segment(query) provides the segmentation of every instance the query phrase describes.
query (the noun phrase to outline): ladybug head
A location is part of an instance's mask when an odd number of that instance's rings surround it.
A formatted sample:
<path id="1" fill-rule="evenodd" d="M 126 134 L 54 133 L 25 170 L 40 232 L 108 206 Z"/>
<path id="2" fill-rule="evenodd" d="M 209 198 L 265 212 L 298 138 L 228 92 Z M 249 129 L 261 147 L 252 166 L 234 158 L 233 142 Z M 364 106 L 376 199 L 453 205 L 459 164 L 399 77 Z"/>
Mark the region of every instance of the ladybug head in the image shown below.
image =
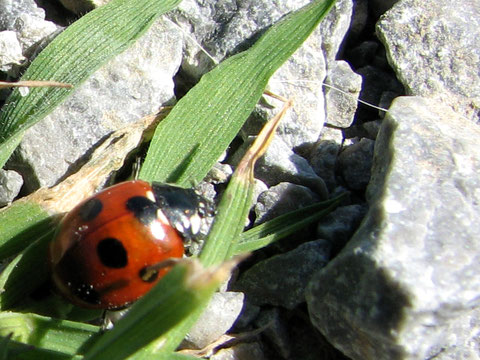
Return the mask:
<path id="1" fill-rule="evenodd" d="M 153 182 L 152 187 L 156 202 L 171 224 L 183 237 L 185 241 L 198 241 L 201 237 L 205 235 L 205 228 L 207 228 L 213 219 L 215 212 L 213 204 L 208 200 L 196 192 L 192 189 L 187 189 L 167 184 L 157 183 Z"/>

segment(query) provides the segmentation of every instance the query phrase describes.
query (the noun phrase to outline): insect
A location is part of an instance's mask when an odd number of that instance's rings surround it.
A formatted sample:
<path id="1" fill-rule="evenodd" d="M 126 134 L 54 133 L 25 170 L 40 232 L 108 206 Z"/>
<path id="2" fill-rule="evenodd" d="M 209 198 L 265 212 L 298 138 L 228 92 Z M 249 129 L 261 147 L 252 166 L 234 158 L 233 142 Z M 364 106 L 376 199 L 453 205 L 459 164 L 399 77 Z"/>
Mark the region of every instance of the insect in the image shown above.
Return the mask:
<path id="1" fill-rule="evenodd" d="M 182 257 L 184 253 L 184 240 L 195 240 L 204 221 L 213 214 L 213 207 L 208 201 L 191 189 L 185 189 L 171 185 L 136 180 L 121 183 L 106 189 L 90 197 L 78 205 L 65 216 L 61 223 L 53 241 L 49 244 L 49 261 L 52 272 L 53 283 L 61 294 L 73 303 L 81 307 L 103 309 L 120 309 L 127 306 L 149 291 L 170 268 L 161 265 L 168 259 Z"/>

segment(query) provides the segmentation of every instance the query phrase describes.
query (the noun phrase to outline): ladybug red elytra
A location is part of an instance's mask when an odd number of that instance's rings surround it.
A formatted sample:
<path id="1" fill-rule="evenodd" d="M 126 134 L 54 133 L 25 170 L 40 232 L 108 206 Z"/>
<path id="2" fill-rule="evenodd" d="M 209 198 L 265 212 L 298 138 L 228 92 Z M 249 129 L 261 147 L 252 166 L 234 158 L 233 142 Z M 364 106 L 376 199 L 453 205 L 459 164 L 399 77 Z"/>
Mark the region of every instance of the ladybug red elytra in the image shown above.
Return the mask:
<path id="1" fill-rule="evenodd" d="M 181 258 L 184 253 L 184 240 L 195 239 L 205 218 L 213 214 L 213 209 L 209 202 L 192 190 L 170 185 L 136 180 L 117 184 L 96 194 L 79 204 L 64 217 L 54 238 L 49 247 L 49 260 L 54 284 L 61 294 L 78 306 L 101 309 L 119 309 L 127 306 L 149 291 L 169 269 L 157 266 L 169 258 Z"/>

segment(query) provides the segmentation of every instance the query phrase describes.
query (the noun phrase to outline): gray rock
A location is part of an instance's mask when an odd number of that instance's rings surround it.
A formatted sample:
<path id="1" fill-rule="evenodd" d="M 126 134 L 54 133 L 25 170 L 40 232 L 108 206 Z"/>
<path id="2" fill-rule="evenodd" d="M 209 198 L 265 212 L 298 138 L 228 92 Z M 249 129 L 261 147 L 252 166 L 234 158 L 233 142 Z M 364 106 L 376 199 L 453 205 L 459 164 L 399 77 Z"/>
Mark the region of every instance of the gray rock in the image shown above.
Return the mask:
<path id="1" fill-rule="evenodd" d="M 288 309 L 292 309 L 305 301 L 305 288 L 312 274 L 326 265 L 329 257 L 329 244 L 323 240 L 318 240 L 309 242 L 303 244 L 291 251 L 283 254 L 274 256 L 258 263 L 253 266 L 243 274 L 235 285 L 236 290 L 245 292 L 248 301 L 256 305 L 271 305 L 284 307 Z"/>
<path id="2" fill-rule="evenodd" d="M 209 182 L 213 184 L 217 184 L 226 183 L 230 177 L 232 175 L 233 171 L 232 167 L 230 165 L 217 162 L 214 165 L 210 170 L 206 177 L 205 181 Z"/>
<path id="3" fill-rule="evenodd" d="M 454 112 L 445 104 L 416 97 L 403 97 L 395 100 L 383 123 L 377 139 L 372 177 L 367 192 L 370 209 L 359 229 L 341 253 L 322 270 L 316 273 L 310 282 L 306 294 L 311 320 L 333 345 L 353 359 L 370 360 L 422 359 L 435 357 L 443 352 L 456 354 L 457 360 L 461 354 L 473 354 L 478 348 L 478 317 L 480 293 L 479 231 L 480 174 L 480 148 L 478 144 L 480 133 L 478 127 Z"/>
<path id="4" fill-rule="evenodd" d="M 357 229 L 365 215 L 367 211 L 367 207 L 359 204 L 354 204 L 340 207 L 324 217 L 317 225 L 317 237 L 324 239 L 330 242 L 335 253 L 339 250 L 344 247 L 353 234 Z"/>
<path id="5" fill-rule="evenodd" d="M 59 29 L 54 23 L 45 20 L 45 13 L 43 9 L 37 6 L 35 0 L 0 0 L 0 31 L 7 30 L 15 31 L 18 40 L 24 52 L 36 43 L 53 33 Z"/>
<path id="6" fill-rule="evenodd" d="M 299 185 L 288 183 L 281 183 L 263 192 L 259 195 L 254 209 L 256 214 L 256 224 L 265 222 L 288 212 L 293 211 L 320 201 L 320 198 L 316 194 L 306 187 Z"/>
<path id="7" fill-rule="evenodd" d="M 361 76 L 353 72 L 348 63 L 344 61 L 337 61 L 332 65 L 325 83 L 335 88 L 327 87 L 325 91 L 326 111 L 327 115 L 326 122 L 327 124 L 342 128 L 348 127 L 352 124 L 357 106 L 357 101 L 361 88 L 362 80 Z"/>
<path id="8" fill-rule="evenodd" d="M 258 160 L 255 170 L 255 176 L 271 187 L 282 182 L 288 182 L 305 185 L 312 189 L 323 199 L 328 198 L 328 191 L 324 182 L 313 170 L 307 160 L 296 154 L 278 137 L 274 137 L 269 147 L 263 157 Z"/>
<path id="9" fill-rule="evenodd" d="M 382 121 L 380 120 L 373 120 L 375 121 L 364 122 L 366 123 L 362 124 L 362 128 L 365 132 L 365 137 L 366 137 L 372 140 L 375 140 L 381 126 Z"/>
<path id="10" fill-rule="evenodd" d="M 283 315 L 278 307 L 263 310 L 255 321 L 256 326 L 263 329 L 262 334 L 272 345 L 276 351 L 280 354 L 283 359 L 287 359 L 290 358 L 291 352 L 291 341 L 288 330 L 288 325 Z"/>
<path id="11" fill-rule="evenodd" d="M 231 328 L 241 311 L 243 306 L 244 296 L 242 293 L 234 292 L 224 292 L 222 293 L 215 293 L 205 311 L 188 333 L 184 341 L 183 346 L 189 348 L 202 349 L 219 338 Z"/>
<path id="12" fill-rule="evenodd" d="M 325 101 L 323 93 L 323 85 L 326 75 L 326 66 L 322 49 L 323 39 L 320 34 L 320 28 L 317 28 L 314 32 L 296 52 L 277 71 L 270 80 L 267 89 L 273 93 L 294 100 L 294 106 L 285 115 L 279 125 L 276 136 L 281 139 L 290 149 L 306 142 L 312 142 L 317 139 L 323 127 L 325 120 Z M 268 103 L 267 107 L 262 109 L 264 114 L 264 121 L 271 119 L 282 105 L 280 101 L 267 98 Z M 270 110 L 272 104 L 275 111 Z"/>
<path id="13" fill-rule="evenodd" d="M 352 19 L 353 1 L 349 0 L 337 0 L 330 11 L 322 21 L 318 28 L 322 36 L 322 46 L 327 64 L 328 67 L 335 62 L 341 51 L 341 46 L 345 36 L 350 26 Z"/>
<path id="14" fill-rule="evenodd" d="M 364 190 L 366 187 L 370 179 L 370 170 L 372 165 L 373 153 L 375 142 L 369 139 L 363 138 L 358 142 L 345 148 L 340 154 L 338 158 L 338 166 L 339 172 L 349 188 L 353 190 Z"/>
<path id="15" fill-rule="evenodd" d="M 231 347 L 224 349 L 219 350 L 219 351 L 210 357 L 210 360 L 265 360 L 266 358 L 262 349 L 262 346 L 257 342 L 250 342 L 246 343 L 242 343 L 236 344 Z"/>
<path id="16" fill-rule="evenodd" d="M 336 175 L 335 175 L 337 159 L 342 144 L 334 140 L 320 140 L 315 145 L 311 153 L 309 161 L 315 173 L 323 179 L 327 187 L 330 191 L 334 189 L 336 185 Z"/>
<path id="17" fill-rule="evenodd" d="M 14 171 L 10 170 L 6 170 L 0 169 L 0 207 L 4 206 L 12 202 L 14 198 L 18 195 L 23 184 L 23 180 L 20 174 Z"/>
<path id="18" fill-rule="evenodd" d="M 446 0 L 404 0 L 399 2 L 383 16 L 377 25 L 377 34 L 386 47 L 389 61 L 394 70 L 406 89 L 408 94 L 435 98 L 451 106 L 457 111 L 474 122 L 479 122 L 480 94 L 480 75 L 478 70 L 480 66 L 480 8 L 477 1 L 466 1 L 454 2 Z"/>
<path id="19" fill-rule="evenodd" d="M 261 309 L 260 306 L 255 305 L 246 299 L 243 307 L 232 328 L 232 333 L 241 333 L 247 329 L 251 329 L 253 325 L 254 320 L 256 319 L 259 314 Z"/>
<path id="20" fill-rule="evenodd" d="M 0 31 L 0 71 L 5 72 L 11 72 L 13 65 L 19 65 L 26 59 L 22 54 L 22 50 L 17 38 L 15 32 L 11 31 Z"/>
<path id="21" fill-rule="evenodd" d="M 69 98 L 42 121 L 28 130 L 18 150 L 18 155 L 10 165 L 22 173 L 34 174 L 25 178 L 27 189 L 31 191 L 40 186 L 52 186 L 70 170 L 74 168 L 76 163 L 88 150 L 109 133 L 145 115 L 155 113 L 160 106 L 174 97 L 174 85 L 172 79 L 180 64 L 182 47 L 178 34 L 178 29 L 171 24 L 159 21 L 136 43 L 125 52 L 121 54 L 97 71 Z"/>

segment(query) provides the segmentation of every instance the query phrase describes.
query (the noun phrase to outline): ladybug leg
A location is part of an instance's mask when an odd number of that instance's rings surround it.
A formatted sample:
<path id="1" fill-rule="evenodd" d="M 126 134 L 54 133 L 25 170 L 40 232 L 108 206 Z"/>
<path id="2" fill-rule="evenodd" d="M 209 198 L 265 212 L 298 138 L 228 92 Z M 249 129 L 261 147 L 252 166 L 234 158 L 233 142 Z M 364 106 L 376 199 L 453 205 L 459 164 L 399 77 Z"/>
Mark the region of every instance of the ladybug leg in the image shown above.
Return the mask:
<path id="1" fill-rule="evenodd" d="M 117 321 L 121 319 L 129 311 L 129 307 L 124 309 L 118 310 L 104 310 L 102 316 L 102 320 L 101 331 L 104 332 L 112 329 Z"/>
<path id="2" fill-rule="evenodd" d="M 158 274 L 160 270 L 168 268 L 173 266 L 181 261 L 182 261 L 182 259 L 176 258 L 170 258 L 152 265 L 147 266 L 142 269 L 140 273 L 140 277 L 146 282 L 150 282 L 149 278 L 150 279 L 156 279 Z"/>

